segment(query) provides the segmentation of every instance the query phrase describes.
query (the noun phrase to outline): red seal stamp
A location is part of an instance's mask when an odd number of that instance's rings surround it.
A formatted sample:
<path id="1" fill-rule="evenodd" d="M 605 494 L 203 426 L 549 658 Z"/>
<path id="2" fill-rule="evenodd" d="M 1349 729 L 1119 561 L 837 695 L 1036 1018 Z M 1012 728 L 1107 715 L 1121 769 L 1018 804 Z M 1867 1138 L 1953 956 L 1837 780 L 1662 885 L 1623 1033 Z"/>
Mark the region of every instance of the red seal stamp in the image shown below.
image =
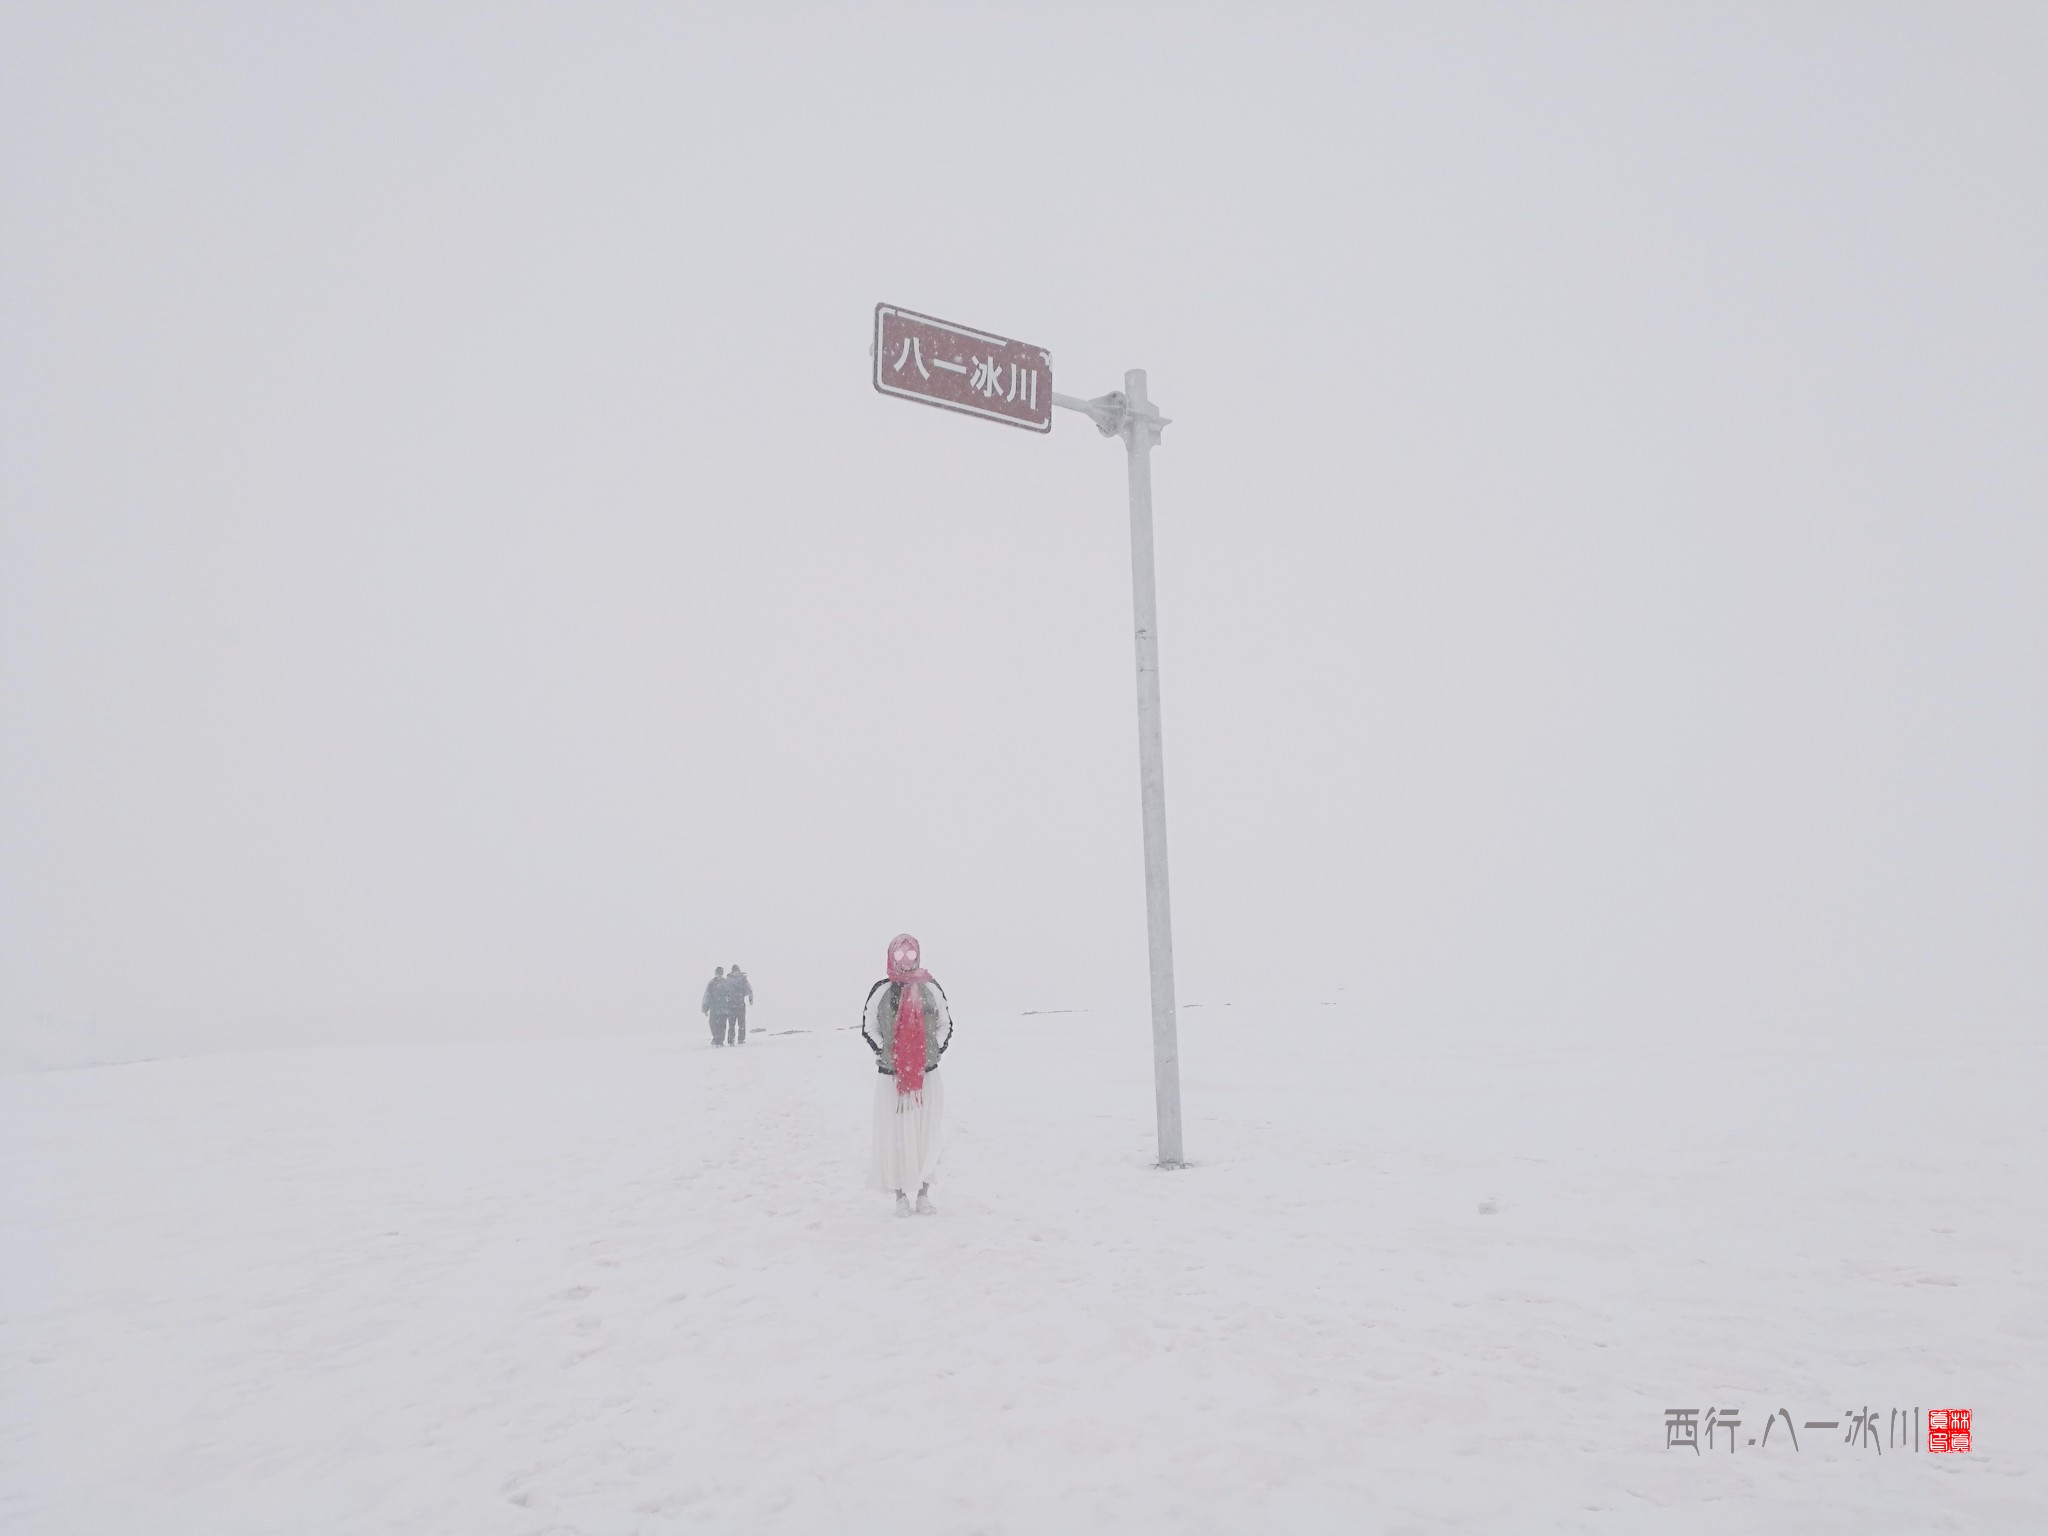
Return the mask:
<path id="1" fill-rule="evenodd" d="M 1926 1420 L 1926 1447 L 1928 1452 L 1963 1453 L 1971 1451 L 1971 1411 L 1963 1409 L 1928 1409 Z"/>

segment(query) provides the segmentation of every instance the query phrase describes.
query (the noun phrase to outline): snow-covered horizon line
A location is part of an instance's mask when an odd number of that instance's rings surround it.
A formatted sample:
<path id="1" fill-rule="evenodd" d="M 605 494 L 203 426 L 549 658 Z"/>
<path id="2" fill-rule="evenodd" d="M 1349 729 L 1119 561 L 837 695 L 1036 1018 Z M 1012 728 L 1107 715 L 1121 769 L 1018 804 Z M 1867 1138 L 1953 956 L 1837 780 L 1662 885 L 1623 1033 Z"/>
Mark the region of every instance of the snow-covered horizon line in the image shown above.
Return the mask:
<path id="1" fill-rule="evenodd" d="M 1234 1031 L 1262 1010 L 1287 1030 L 1327 1023 L 1367 1028 L 1386 1043 L 1413 1047 L 1483 1043 L 1492 1051 L 1539 1051 L 1638 1044 L 1701 1050 L 1805 1047 L 1852 1051 L 1925 1044 L 1931 1038 L 1988 1042 L 2011 1036 L 2041 1038 L 2048 1020 L 2025 1009 L 1985 1010 L 1934 1021 L 1891 1016 L 1849 1018 L 1821 1013 L 1765 1009 L 1705 1021 L 1675 1013 L 1665 1017 L 1601 1015 L 1533 1011 L 1526 1015 L 1435 1014 L 1344 1000 L 1247 1001 L 1240 999 L 1197 999 L 1177 1005 L 1189 1025 L 1227 1013 Z M 0 1034 L 0 1075 L 73 1071 L 261 1053 L 456 1046 L 541 1045 L 672 1039 L 692 1046 L 701 1032 L 694 1020 L 613 1027 L 561 1022 L 374 1029 L 344 1038 L 271 1035 L 240 1029 L 208 1041 L 172 1046 L 32 1029 Z M 975 1025 L 1045 1025 L 1086 1019 L 1148 1029 L 1150 1016 L 1142 1006 L 1097 1003 L 976 1010 Z M 753 1033 L 761 1037 L 856 1031 L 858 1022 L 805 1017 L 779 1018 L 773 1011 L 757 1010 Z"/>

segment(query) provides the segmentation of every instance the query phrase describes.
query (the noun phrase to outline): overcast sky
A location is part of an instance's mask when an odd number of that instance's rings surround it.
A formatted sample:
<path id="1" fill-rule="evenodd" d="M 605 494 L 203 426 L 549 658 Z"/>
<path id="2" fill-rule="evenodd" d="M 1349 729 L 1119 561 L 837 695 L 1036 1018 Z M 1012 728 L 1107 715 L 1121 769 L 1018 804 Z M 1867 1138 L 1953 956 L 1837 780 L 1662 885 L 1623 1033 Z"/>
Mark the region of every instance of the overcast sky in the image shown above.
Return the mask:
<path id="1" fill-rule="evenodd" d="M 884 300 L 1047 347 L 1061 391 L 1092 396 L 1142 366 L 1171 425 L 1155 458 L 1167 773 L 1182 999 L 1343 1001 L 1367 1028 L 1932 1030 L 2039 1022 L 2048 969 L 2048 12 L 2037 5 L 772 6 L 24 5 L 0 20 L 0 1033 L 15 1057 L 51 1061 L 378 1036 L 688 1029 L 712 965 L 746 963 L 774 1028 L 850 1023 L 891 933 L 916 931 L 961 1013 L 1085 1006 L 1142 1040 L 1144 951 L 1123 450 L 1066 414 L 1046 438 L 876 395 L 867 374 L 873 306 Z"/>

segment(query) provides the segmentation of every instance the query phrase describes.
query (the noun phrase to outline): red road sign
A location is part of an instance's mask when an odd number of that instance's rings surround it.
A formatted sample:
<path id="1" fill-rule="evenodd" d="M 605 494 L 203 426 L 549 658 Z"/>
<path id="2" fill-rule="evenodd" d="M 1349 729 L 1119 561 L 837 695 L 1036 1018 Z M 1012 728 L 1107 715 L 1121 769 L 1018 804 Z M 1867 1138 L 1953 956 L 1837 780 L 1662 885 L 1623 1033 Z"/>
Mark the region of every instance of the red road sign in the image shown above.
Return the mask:
<path id="1" fill-rule="evenodd" d="M 873 348 L 875 389 L 885 394 L 899 396 L 1041 432 L 1050 431 L 1052 406 L 1051 359 L 1043 349 L 878 303 Z"/>

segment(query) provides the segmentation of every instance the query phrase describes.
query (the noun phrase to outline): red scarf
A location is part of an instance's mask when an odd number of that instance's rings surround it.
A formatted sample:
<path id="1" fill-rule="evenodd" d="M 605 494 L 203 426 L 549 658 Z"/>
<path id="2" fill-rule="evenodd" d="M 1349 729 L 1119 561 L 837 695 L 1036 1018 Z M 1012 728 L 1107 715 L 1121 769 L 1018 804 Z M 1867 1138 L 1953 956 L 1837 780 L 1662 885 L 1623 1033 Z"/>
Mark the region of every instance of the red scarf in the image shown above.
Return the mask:
<path id="1" fill-rule="evenodd" d="M 893 1040 L 892 1063 L 899 1095 L 920 1093 L 924 1084 L 927 1038 L 921 985 L 933 979 L 919 964 L 921 953 L 917 939 L 902 933 L 890 942 L 887 959 L 888 980 L 901 988 Z"/>

